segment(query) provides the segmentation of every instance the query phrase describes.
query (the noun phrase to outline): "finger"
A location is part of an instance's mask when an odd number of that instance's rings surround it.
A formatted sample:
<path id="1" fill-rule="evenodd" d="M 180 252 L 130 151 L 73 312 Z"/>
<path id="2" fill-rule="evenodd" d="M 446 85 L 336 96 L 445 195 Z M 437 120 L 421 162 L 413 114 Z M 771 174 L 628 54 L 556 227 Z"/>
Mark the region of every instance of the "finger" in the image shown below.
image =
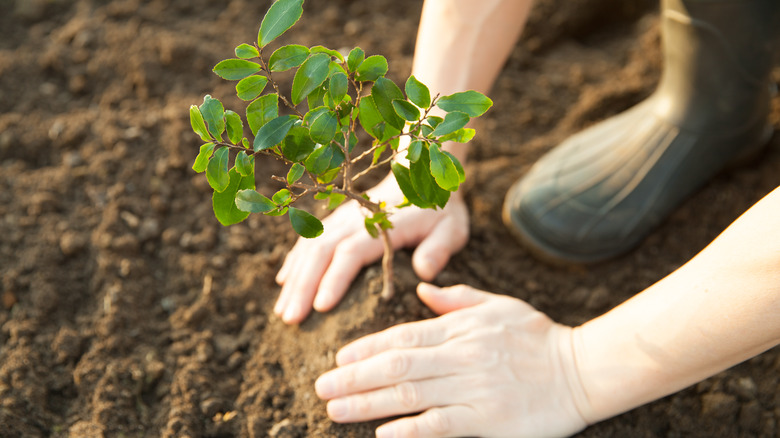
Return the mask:
<path id="1" fill-rule="evenodd" d="M 451 217 L 445 217 L 442 221 L 438 223 L 428 235 L 419 244 L 413 255 L 412 264 L 415 271 L 420 278 L 426 281 L 430 281 L 434 279 L 450 259 L 451 255 L 461 250 L 468 240 L 468 225 L 460 223 Z"/>
<path id="2" fill-rule="evenodd" d="M 460 327 L 451 326 L 438 318 L 397 325 L 377 333 L 360 338 L 346 345 L 337 353 L 336 358 L 337 365 L 341 366 L 371 357 L 382 352 L 392 349 L 401 349 L 414 348 L 438 345 L 451 338 Z"/>
<path id="3" fill-rule="evenodd" d="M 293 268 L 295 275 L 290 275 L 282 289 L 282 293 L 285 297 L 284 308 L 281 318 L 285 323 L 292 324 L 301 322 L 310 313 L 316 292 L 321 278 L 331 260 L 333 247 L 329 242 L 323 241 L 316 244 L 307 245 L 305 257 L 301 257 Z"/>
<path id="4" fill-rule="evenodd" d="M 481 304 L 490 300 L 500 298 L 497 295 L 482 291 L 463 285 L 442 288 L 426 283 L 419 283 L 417 289 L 418 296 L 426 305 L 439 315 L 449 313 L 453 311 L 475 306 Z"/>
<path id="5" fill-rule="evenodd" d="M 444 350 L 439 346 L 428 348 L 406 349 L 394 349 L 383 352 L 364 360 L 339 367 L 320 376 L 315 383 L 315 390 L 320 399 L 332 399 L 337 398 L 399 384 L 399 382 L 425 380 L 449 375 L 462 368 L 463 362 L 458 354 L 452 354 L 451 350 Z"/>
<path id="6" fill-rule="evenodd" d="M 478 424 L 480 419 L 477 413 L 470 407 L 463 405 L 451 405 L 442 407 L 429 409 L 418 415 L 399 419 L 386 423 L 376 429 L 376 438 L 434 438 L 472 435 L 473 424 Z"/>
<path id="7" fill-rule="evenodd" d="M 341 242 L 336 247 L 331 262 L 322 277 L 314 302 L 314 308 L 319 311 L 324 312 L 332 309 L 344 295 L 362 267 L 376 260 L 382 255 L 383 249 L 381 243 L 372 237 L 366 232 L 357 232 Z"/>

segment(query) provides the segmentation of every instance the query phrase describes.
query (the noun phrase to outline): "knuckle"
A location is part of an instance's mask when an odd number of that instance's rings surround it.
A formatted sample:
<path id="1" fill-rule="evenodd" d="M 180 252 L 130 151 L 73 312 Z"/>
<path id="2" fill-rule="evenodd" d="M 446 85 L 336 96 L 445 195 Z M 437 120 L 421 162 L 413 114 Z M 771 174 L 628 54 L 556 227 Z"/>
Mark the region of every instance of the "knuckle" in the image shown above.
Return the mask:
<path id="1" fill-rule="evenodd" d="M 384 368 L 385 375 L 389 378 L 400 378 L 406 375 L 409 369 L 410 363 L 410 358 L 408 354 L 398 351 L 390 353 Z"/>
<path id="2" fill-rule="evenodd" d="M 421 404 L 421 397 L 419 385 L 414 382 L 403 382 L 394 387 L 396 399 L 402 407 L 410 411 L 414 411 L 418 410 Z"/>
<path id="3" fill-rule="evenodd" d="M 404 327 L 401 327 L 393 333 L 393 338 L 392 345 L 397 348 L 412 348 L 417 347 L 421 345 L 421 336 L 419 332 L 420 331 L 408 329 Z"/>
<path id="4" fill-rule="evenodd" d="M 352 412 L 359 418 L 366 418 L 366 416 L 371 414 L 372 410 L 371 403 L 368 397 L 364 396 L 356 396 L 351 398 L 351 407 L 350 412 Z"/>
<path id="5" fill-rule="evenodd" d="M 425 412 L 423 415 L 426 426 L 435 434 L 438 436 L 445 436 L 450 434 L 451 430 L 451 423 L 449 418 L 441 408 L 432 408 Z"/>

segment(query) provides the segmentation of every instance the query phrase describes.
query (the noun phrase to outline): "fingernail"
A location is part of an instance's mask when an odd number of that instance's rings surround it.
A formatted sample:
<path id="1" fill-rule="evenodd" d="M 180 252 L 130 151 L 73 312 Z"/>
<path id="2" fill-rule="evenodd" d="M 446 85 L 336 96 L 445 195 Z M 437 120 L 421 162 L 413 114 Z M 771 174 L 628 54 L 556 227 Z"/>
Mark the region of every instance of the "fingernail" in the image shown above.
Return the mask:
<path id="1" fill-rule="evenodd" d="M 379 427 L 376 431 L 376 438 L 394 438 L 395 436 L 395 432 L 392 426 L 390 426 L 384 425 L 386 426 Z"/>
<path id="2" fill-rule="evenodd" d="M 314 300 L 313 307 L 318 311 L 324 311 L 325 309 L 326 304 L 324 296 L 329 295 L 329 291 L 324 290 L 320 289 L 317 293 Z"/>
<path id="3" fill-rule="evenodd" d="M 330 398 L 334 392 L 334 386 L 333 381 L 330 377 L 326 375 L 322 375 L 316 380 L 315 385 L 315 391 L 318 396 L 323 399 Z"/>
<path id="4" fill-rule="evenodd" d="M 299 317 L 299 313 L 298 309 L 294 306 L 289 306 L 285 311 L 283 316 L 282 317 L 283 321 L 287 323 L 291 323 L 297 321 L 298 317 Z"/>
<path id="5" fill-rule="evenodd" d="M 327 410 L 328 416 L 332 419 L 337 420 L 346 417 L 348 411 L 347 402 L 343 399 L 335 399 L 328 402 L 327 406 Z"/>
<path id="6" fill-rule="evenodd" d="M 283 311 L 283 308 L 281 300 L 279 298 L 276 303 L 274 307 L 273 311 L 277 316 L 281 316 Z"/>

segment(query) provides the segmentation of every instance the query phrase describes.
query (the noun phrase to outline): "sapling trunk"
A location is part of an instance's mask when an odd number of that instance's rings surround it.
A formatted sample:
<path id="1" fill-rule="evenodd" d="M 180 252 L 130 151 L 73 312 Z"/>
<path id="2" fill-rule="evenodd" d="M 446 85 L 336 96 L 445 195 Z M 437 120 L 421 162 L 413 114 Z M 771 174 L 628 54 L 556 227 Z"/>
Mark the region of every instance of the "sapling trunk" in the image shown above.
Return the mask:
<path id="1" fill-rule="evenodd" d="M 384 251 L 382 261 L 383 274 L 382 272 L 383 284 L 381 296 L 384 300 L 389 300 L 394 296 L 393 269 L 393 264 L 394 252 L 388 230 L 378 226 L 380 233 L 380 237 L 383 243 Z"/>

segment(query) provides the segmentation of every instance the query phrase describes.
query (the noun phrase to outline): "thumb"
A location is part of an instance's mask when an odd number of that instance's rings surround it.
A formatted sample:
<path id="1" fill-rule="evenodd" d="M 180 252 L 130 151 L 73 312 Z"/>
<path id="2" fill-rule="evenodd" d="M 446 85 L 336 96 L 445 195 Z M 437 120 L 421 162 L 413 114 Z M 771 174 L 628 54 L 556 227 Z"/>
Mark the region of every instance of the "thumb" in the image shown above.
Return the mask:
<path id="1" fill-rule="evenodd" d="M 494 298 L 493 294 L 481 291 L 465 285 L 460 285 L 444 288 L 440 288 L 431 284 L 422 282 L 418 284 L 417 293 L 420 299 L 430 308 L 436 313 L 440 315 L 461 309 L 478 305 Z"/>

